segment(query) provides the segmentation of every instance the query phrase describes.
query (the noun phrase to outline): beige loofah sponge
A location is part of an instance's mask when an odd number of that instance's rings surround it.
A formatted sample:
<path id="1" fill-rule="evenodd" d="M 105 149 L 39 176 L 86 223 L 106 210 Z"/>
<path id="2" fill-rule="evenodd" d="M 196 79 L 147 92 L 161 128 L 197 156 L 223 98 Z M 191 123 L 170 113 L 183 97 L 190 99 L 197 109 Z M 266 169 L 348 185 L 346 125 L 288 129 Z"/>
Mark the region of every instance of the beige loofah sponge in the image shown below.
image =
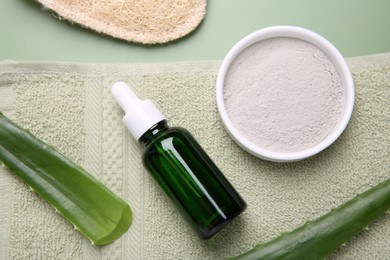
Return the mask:
<path id="1" fill-rule="evenodd" d="M 57 13 L 62 17 L 73 22 L 75 22 L 99 32 L 107 34 L 120 39 L 147 44 L 163 43 L 177 39 L 186 35 L 195 29 L 200 23 L 205 16 L 207 0 L 83 0 L 38 0 L 41 4 Z"/>

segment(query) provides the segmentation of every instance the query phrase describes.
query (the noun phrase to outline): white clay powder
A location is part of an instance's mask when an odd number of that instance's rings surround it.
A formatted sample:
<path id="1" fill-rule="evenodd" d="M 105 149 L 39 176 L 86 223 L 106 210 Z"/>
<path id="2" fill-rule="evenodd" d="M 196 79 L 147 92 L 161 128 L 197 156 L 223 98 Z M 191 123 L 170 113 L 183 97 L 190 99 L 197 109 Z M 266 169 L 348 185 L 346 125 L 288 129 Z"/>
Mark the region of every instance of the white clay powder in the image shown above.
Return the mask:
<path id="1" fill-rule="evenodd" d="M 226 76 L 224 90 L 224 101 L 229 118 L 237 130 L 250 141 L 260 147 L 273 152 L 299 152 L 310 148 L 321 142 L 333 129 L 340 118 L 343 107 L 343 88 L 338 74 L 334 65 L 326 54 L 316 46 L 305 41 L 286 37 L 281 37 L 264 40 L 251 45 L 239 54 L 232 64 Z"/>

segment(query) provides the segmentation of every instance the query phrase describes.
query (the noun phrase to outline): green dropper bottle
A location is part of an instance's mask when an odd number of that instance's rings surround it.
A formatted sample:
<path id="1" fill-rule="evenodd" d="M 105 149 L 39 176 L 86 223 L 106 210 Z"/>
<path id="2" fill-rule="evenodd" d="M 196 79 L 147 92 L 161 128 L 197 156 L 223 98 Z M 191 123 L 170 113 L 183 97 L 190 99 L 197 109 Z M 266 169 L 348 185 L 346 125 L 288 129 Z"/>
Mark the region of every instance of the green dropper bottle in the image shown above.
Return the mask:
<path id="1" fill-rule="evenodd" d="M 143 158 L 143 164 L 153 176 L 177 207 L 187 221 L 199 235 L 203 239 L 210 238 L 246 208 L 245 202 L 194 138 L 187 130 L 177 127 L 169 127 L 164 117 L 150 100 L 140 100 L 124 82 L 117 82 L 112 87 L 112 94 L 125 112 L 123 122 L 135 138 L 144 147 Z"/>

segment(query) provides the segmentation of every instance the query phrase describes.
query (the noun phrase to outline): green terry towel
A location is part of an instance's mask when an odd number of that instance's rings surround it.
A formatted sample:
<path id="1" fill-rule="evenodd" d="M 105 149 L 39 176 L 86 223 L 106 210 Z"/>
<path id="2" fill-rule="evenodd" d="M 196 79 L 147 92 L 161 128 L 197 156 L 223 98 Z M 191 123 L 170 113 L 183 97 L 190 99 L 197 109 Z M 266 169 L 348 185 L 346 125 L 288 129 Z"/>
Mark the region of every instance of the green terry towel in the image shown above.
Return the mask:
<path id="1" fill-rule="evenodd" d="M 257 243 L 268 241 L 282 232 L 291 230 L 301 225 L 307 220 L 316 218 L 390 176 L 390 53 L 347 59 L 352 70 L 356 89 L 355 107 L 351 121 L 343 135 L 331 146 L 316 156 L 299 162 L 282 164 L 265 161 L 252 156 L 237 146 L 228 135 L 218 117 L 215 99 L 215 81 L 220 62 L 216 61 L 171 63 L 167 64 L 83 64 L 48 62 L 19 62 L 5 61 L 0 63 L 0 110 L 12 119 L 80 164 L 126 200 L 133 209 L 134 221 L 128 233 L 110 245 L 102 247 L 94 247 L 65 220 L 18 179 L 4 169 L 0 169 L 0 259 L 221 259 L 239 254 L 251 248 Z M 110 94 L 110 86 L 117 81 L 124 81 L 133 86 L 140 97 L 153 99 L 168 120 L 171 126 L 184 126 L 194 135 L 246 201 L 249 208 L 240 216 L 209 241 L 201 241 L 182 219 L 173 206 L 141 164 L 141 148 L 132 138 L 121 122 L 123 113 Z M 331 259 L 387 259 L 390 255 L 390 215 L 385 215 L 334 253 Z"/>

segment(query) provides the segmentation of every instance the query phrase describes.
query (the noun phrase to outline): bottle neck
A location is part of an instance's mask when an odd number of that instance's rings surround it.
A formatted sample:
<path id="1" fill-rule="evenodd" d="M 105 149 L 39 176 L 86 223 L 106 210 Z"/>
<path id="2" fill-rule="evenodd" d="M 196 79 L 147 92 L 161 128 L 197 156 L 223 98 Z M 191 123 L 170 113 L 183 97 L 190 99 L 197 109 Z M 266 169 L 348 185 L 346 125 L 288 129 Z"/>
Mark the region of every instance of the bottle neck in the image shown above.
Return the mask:
<path id="1" fill-rule="evenodd" d="M 153 126 L 146 132 L 140 137 L 139 142 L 143 147 L 146 147 L 148 145 L 159 136 L 165 132 L 169 127 L 166 120 L 162 120 Z"/>

